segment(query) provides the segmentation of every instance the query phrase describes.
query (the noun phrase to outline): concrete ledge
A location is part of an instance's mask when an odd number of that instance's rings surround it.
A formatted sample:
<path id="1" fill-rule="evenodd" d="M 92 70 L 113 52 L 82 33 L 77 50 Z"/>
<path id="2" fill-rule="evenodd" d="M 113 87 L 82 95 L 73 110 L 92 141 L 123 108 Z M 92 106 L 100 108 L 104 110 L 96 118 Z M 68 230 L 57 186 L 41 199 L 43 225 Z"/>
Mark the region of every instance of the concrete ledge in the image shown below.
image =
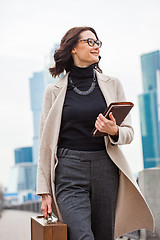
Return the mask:
<path id="1" fill-rule="evenodd" d="M 145 240 L 145 239 L 149 240 L 153 239 L 155 240 L 159 240 L 160 238 L 160 167 L 157 167 L 153 168 L 145 169 L 140 172 L 139 173 L 139 185 L 142 192 L 147 202 L 150 207 L 155 219 L 155 233 L 154 235 L 151 231 L 145 230 L 141 230 L 141 239 Z"/>

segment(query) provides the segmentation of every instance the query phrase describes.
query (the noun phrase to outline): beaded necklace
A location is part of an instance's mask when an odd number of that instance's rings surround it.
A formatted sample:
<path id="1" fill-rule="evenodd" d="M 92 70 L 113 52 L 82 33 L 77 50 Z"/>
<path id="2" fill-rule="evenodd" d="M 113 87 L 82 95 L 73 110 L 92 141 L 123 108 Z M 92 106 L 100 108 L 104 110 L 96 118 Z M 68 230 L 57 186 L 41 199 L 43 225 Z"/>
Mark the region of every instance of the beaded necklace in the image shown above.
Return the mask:
<path id="1" fill-rule="evenodd" d="M 93 80 L 91 85 L 89 89 L 85 91 L 79 90 L 74 84 L 70 76 L 69 77 L 69 81 L 71 85 L 72 86 L 74 91 L 78 94 L 84 96 L 88 95 L 93 92 L 94 88 L 95 90 L 96 80 L 96 74 L 94 69 L 93 71 Z"/>

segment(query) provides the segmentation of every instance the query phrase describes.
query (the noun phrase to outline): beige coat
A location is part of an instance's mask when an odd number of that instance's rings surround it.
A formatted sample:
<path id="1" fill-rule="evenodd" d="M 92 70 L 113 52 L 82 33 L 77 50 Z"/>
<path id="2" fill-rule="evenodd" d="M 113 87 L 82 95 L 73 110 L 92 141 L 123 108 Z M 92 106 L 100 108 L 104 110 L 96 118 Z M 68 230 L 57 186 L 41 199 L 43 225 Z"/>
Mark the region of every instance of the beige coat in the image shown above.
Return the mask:
<path id="1" fill-rule="evenodd" d="M 109 136 L 105 137 L 105 143 L 107 151 L 113 162 L 117 165 L 120 170 L 120 180 L 116 212 L 115 229 L 115 239 L 125 233 L 144 228 L 154 231 L 154 220 L 151 212 L 139 189 L 139 188 L 133 175 L 126 159 L 118 145 L 129 144 L 133 138 L 133 130 L 131 126 L 131 122 L 130 115 L 128 115 L 119 128 L 119 137 L 118 142 L 114 142 Z M 39 150 L 39 154 L 37 176 L 37 195 L 46 194 L 53 196 L 53 204 L 56 208 L 57 213 L 60 219 L 62 220 L 55 198 L 54 182 L 55 176 L 55 168 L 58 162 L 57 156 L 56 156 L 61 120 L 62 112 L 67 86 L 68 73 L 57 82 L 48 86 L 45 91 L 41 117 L 40 128 Z M 125 97 L 122 86 L 118 79 L 112 78 L 109 77 L 96 71 L 98 82 L 107 104 L 108 105 L 112 102 L 121 101 L 125 101 Z"/>

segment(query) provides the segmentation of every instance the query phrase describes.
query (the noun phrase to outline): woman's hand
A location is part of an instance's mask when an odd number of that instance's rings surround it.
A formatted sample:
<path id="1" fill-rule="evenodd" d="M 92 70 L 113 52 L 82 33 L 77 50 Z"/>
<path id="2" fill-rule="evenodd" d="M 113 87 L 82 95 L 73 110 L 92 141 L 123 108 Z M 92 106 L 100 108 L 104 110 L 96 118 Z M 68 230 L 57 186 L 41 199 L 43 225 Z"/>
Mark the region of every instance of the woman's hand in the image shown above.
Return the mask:
<path id="1" fill-rule="evenodd" d="M 51 208 L 52 199 L 50 195 L 48 194 L 43 194 L 42 196 L 42 200 L 41 209 L 43 214 L 46 219 L 47 217 L 47 213 L 50 213 L 51 215 L 52 211 L 52 206 Z"/>
<path id="2" fill-rule="evenodd" d="M 108 135 L 113 135 L 117 134 L 118 130 L 119 130 L 117 124 L 116 126 L 116 121 L 114 117 L 113 116 L 112 111 L 109 115 L 110 120 L 106 119 L 102 114 L 99 114 L 95 123 L 95 127 L 101 132 L 104 132 L 110 134 Z"/>

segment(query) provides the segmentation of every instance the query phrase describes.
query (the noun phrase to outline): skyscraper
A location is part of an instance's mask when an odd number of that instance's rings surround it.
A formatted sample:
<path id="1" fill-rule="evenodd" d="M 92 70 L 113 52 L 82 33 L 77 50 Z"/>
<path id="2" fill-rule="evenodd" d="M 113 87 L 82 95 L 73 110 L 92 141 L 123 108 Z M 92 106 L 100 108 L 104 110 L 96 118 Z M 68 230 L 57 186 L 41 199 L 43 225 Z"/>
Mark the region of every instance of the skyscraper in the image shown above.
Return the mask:
<path id="1" fill-rule="evenodd" d="M 143 93 L 138 96 L 139 104 L 140 115 L 141 131 L 142 142 L 143 156 L 144 168 L 154 167 L 158 164 L 160 164 L 160 102 L 159 98 L 160 90 L 160 73 L 159 75 L 160 67 L 160 51 L 155 51 L 141 56 L 142 75 L 143 85 Z"/>
<path id="2" fill-rule="evenodd" d="M 14 150 L 15 156 L 15 164 L 25 162 L 32 162 L 32 147 L 20 147 L 22 148 L 17 148 Z"/>
<path id="3" fill-rule="evenodd" d="M 31 107 L 33 115 L 33 131 L 34 129 L 33 138 L 33 162 L 36 163 L 37 163 L 38 157 L 38 148 L 39 134 L 40 120 L 42 104 L 43 97 L 43 93 L 45 88 L 44 77 L 44 72 L 42 71 L 40 72 L 34 72 L 32 77 L 28 80 L 30 80 L 30 91 Z"/>
<path id="4" fill-rule="evenodd" d="M 8 192 L 12 193 L 16 193 L 24 190 L 28 190 L 35 191 L 36 187 L 35 185 L 36 177 L 36 170 L 37 166 L 32 160 L 32 147 L 20 147 L 22 148 L 17 148 L 14 150 L 15 154 L 15 165 L 11 167 L 10 172 L 10 176 L 8 188 Z"/>
<path id="5" fill-rule="evenodd" d="M 26 190 L 35 191 L 36 189 L 36 175 L 37 165 L 33 163 L 29 162 L 24 162 L 16 164 L 10 168 L 10 176 L 8 188 L 8 192 L 13 193 L 14 193 Z"/>

